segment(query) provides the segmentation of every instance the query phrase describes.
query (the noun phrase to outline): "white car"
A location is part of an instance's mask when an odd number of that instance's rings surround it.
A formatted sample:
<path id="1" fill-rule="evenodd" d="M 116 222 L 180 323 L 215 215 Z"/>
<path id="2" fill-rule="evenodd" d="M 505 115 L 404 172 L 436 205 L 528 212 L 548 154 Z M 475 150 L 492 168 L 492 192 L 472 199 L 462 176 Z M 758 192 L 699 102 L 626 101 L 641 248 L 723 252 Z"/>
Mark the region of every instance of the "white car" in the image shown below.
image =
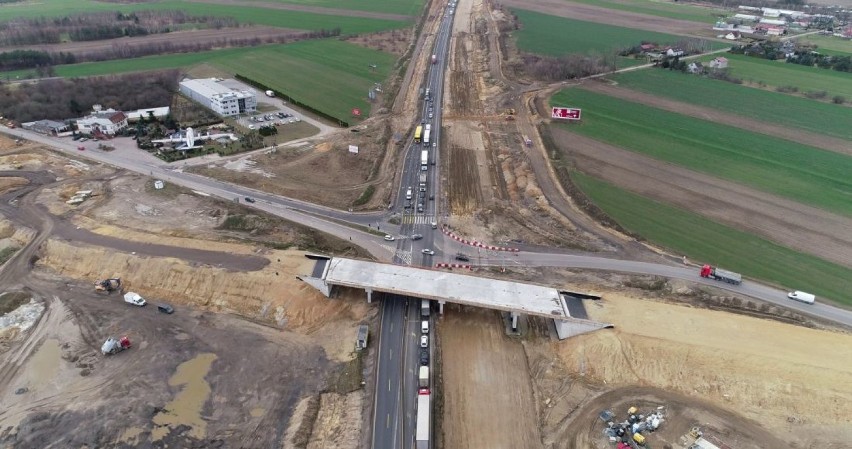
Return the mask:
<path id="1" fill-rule="evenodd" d="M 256 129 L 255 128 L 255 125 L 249 125 L 249 129 L 252 130 Z"/>
<path id="2" fill-rule="evenodd" d="M 395 239 L 395 237 L 391 235 L 385 235 L 384 238 L 385 241 L 394 241 Z"/>
<path id="3" fill-rule="evenodd" d="M 428 336 L 426 335 L 422 335 L 421 338 L 420 343 L 420 347 L 423 348 L 427 348 L 428 346 Z"/>
<path id="4" fill-rule="evenodd" d="M 142 307 L 146 305 L 146 301 L 137 293 L 133 292 L 129 292 L 124 295 L 124 299 L 127 303 Z"/>
<path id="5" fill-rule="evenodd" d="M 435 252 L 433 250 L 429 249 L 423 249 L 421 252 L 426 255 L 427 255 L 431 256 L 435 254 Z"/>

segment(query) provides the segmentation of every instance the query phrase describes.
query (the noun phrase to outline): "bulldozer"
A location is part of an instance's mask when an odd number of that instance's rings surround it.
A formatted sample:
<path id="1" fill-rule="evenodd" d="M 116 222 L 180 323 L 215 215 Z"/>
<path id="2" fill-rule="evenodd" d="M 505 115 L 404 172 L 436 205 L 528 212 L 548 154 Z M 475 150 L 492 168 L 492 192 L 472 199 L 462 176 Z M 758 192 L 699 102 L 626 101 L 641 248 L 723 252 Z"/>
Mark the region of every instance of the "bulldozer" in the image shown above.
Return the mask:
<path id="1" fill-rule="evenodd" d="M 94 285 L 97 292 L 103 292 L 110 293 L 114 291 L 121 291 L 121 278 L 109 278 L 111 279 L 100 280 L 96 281 Z"/>

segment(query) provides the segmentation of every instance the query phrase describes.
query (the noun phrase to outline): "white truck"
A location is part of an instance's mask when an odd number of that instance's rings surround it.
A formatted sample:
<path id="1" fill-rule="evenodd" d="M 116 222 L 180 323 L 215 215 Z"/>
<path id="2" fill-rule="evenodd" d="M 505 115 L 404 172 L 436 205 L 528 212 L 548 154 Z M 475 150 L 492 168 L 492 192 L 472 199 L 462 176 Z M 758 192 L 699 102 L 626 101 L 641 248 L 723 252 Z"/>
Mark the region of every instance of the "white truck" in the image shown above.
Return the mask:
<path id="1" fill-rule="evenodd" d="M 421 169 L 422 171 L 426 171 L 428 167 L 428 150 L 422 150 L 421 155 Z"/>
<path id="2" fill-rule="evenodd" d="M 800 291 L 794 291 L 787 294 L 788 298 L 791 299 L 803 302 L 807 304 L 815 304 L 815 295 L 808 293 Z"/>
<path id="3" fill-rule="evenodd" d="M 431 130 L 429 125 L 428 124 L 424 132 L 423 139 L 424 145 L 428 145 L 430 142 L 430 138 Z"/>
<path id="4" fill-rule="evenodd" d="M 425 388 L 429 386 L 429 366 L 421 366 L 419 369 L 419 384 L 418 384 L 420 388 Z"/>
<path id="5" fill-rule="evenodd" d="M 429 449 L 430 425 L 430 395 L 422 394 L 418 396 L 417 416 L 416 423 L 416 445 L 415 449 Z"/>
<path id="6" fill-rule="evenodd" d="M 425 189 L 427 182 L 427 174 L 422 172 L 419 176 L 419 186 L 421 189 L 421 191 L 426 191 L 423 189 Z"/>
<path id="7" fill-rule="evenodd" d="M 141 307 L 147 304 L 145 300 L 137 293 L 133 292 L 129 292 L 124 295 L 124 301 L 130 304 L 136 305 Z"/>

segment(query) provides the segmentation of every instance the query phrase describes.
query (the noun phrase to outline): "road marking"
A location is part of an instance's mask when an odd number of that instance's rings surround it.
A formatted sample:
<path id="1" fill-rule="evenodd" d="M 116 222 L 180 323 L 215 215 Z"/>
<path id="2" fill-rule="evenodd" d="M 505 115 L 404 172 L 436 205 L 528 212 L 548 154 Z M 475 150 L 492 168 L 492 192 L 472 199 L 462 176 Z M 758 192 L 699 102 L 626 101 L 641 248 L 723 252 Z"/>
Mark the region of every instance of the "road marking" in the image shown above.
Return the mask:
<path id="1" fill-rule="evenodd" d="M 391 391 L 391 381 L 392 380 L 388 379 L 388 391 Z"/>
<path id="2" fill-rule="evenodd" d="M 393 354 L 393 350 L 391 349 L 389 349 L 389 359 L 392 360 Z"/>
<path id="3" fill-rule="evenodd" d="M 387 416 L 386 423 L 386 428 L 387 428 L 391 427 L 389 426 L 390 418 L 390 414 L 385 415 Z"/>

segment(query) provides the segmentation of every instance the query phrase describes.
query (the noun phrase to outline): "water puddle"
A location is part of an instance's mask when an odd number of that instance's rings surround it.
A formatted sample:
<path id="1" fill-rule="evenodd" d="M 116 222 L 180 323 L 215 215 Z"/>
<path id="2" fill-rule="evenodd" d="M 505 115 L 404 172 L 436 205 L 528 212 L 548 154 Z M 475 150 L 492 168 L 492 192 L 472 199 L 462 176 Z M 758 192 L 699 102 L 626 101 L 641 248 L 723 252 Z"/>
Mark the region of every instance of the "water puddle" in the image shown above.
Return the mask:
<path id="1" fill-rule="evenodd" d="M 152 441 L 158 441 L 165 437 L 172 428 L 181 425 L 191 426 L 188 436 L 199 439 L 206 437 L 206 422 L 200 417 L 203 406 L 210 396 L 211 389 L 205 378 L 217 356 L 212 353 L 204 353 L 179 365 L 175 373 L 169 380 L 169 385 L 182 388 L 170 403 L 166 404 L 161 412 L 154 416 L 153 421 L 157 426 L 152 431 Z"/>
<path id="2" fill-rule="evenodd" d="M 28 362 L 29 381 L 28 388 L 33 389 L 37 389 L 46 385 L 56 377 L 59 371 L 61 359 L 61 353 L 58 339 L 47 339 L 30 359 Z"/>

